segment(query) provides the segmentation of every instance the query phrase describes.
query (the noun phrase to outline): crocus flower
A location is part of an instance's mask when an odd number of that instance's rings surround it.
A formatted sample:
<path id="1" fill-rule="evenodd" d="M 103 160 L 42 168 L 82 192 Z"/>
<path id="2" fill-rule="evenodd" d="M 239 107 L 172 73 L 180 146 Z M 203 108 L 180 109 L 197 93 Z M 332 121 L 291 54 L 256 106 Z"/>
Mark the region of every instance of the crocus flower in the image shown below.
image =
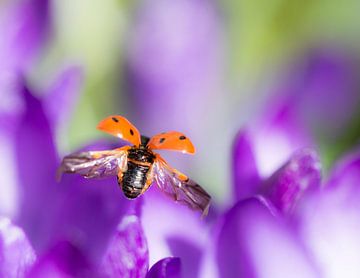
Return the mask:
<path id="1" fill-rule="evenodd" d="M 315 136 L 320 137 L 323 142 L 332 144 L 338 140 L 344 133 L 346 134 L 352 121 L 357 115 L 357 110 L 360 103 L 360 96 L 358 92 L 359 85 L 358 78 L 356 78 L 359 66 L 359 61 L 353 58 L 357 56 L 350 51 L 351 50 L 338 48 L 328 44 L 328 46 L 318 47 L 310 50 L 304 55 L 300 56 L 296 62 L 291 66 L 286 74 L 284 74 L 285 78 L 278 81 L 275 88 L 270 88 L 273 92 L 270 97 L 270 101 L 273 107 L 275 105 L 286 107 L 289 114 Z"/>
<path id="2" fill-rule="evenodd" d="M 1 35 L 0 42 L 0 130 L 0 149 L 1 155 L 0 162 L 3 173 L 0 177 L 1 188 L 0 201 L 0 212 L 9 215 L 14 215 L 16 210 L 17 196 L 15 180 L 15 166 L 13 150 L 13 132 L 17 124 L 17 120 L 24 107 L 23 99 L 19 94 L 19 82 L 21 78 L 21 74 L 29 70 L 39 51 L 43 47 L 50 24 L 49 15 L 49 5 L 47 0 L 25 0 L 23 1 L 8 1 L 2 4 L 0 10 L 0 31 Z"/>
<path id="3" fill-rule="evenodd" d="M 76 176 L 65 176 L 59 185 L 55 180 L 55 173 L 60 161 L 54 141 L 55 133 L 71 107 L 76 96 L 79 74 L 76 68 L 64 73 L 43 99 L 37 99 L 23 77 L 17 75 L 11 88 L 20 102 L 15 114 L 1 113 L 1 121 L 5 123 L 17 123 L 0 135 L 11 144 L 15 154 L 12 158 L 16 171 L 7 179 L 16 185 L 17 207 L 13 214 L 0 217 L 0 276 L 59 277 L 88 276 L 105 277 L 179 277 L 181 272 L 186 277 L 318 277 L 359 276 L 358 257 L 359 242 L 357 234 L 359 227 L 359 191 L 356 186 L 359 182 L 359 151 L 344 158 L 331 174 L 329 179 L 321 184 L 321 169 L 318 155 L 310 147 L 315 145 L 312 138 L 292 114 L 293 110 L 286 105 L 267 114 L 249 129 L 241 130 L 235 140 L 233 160 L 234 190 L 233 203 L 229 203 L 225 212 L 213 208 L 208 219 L 202 220 L 190 210 L 164 198 L 153 186 L 143 197 L 131 202 L 124 198 L 115 181 L 107 180 L 86 180 Z M 156 96 L 156 89 L 165 88 L 167 92 L 175 88 L 179 90 L 177 101 L 185 99 L 181 94 L 190 88 L 189 92 L 205 89 L 190 78 L 182 88 L 175 74 L 163 79 L 166 67 L 153 70 L 154 62 L 144 63 L 149 72 L 140 72 L 140 63 L 132 61 L 133 85 L 143 89 L 151 87 L 150 93 Z M 195 4 L 181 0 L 175 7 L 211 19 L 214 14 L 212 8 L 203 10 L 199 7 L 212 7 L 206 0 Z M 171 50 L 168 58 L 172 69 L 183 68 L 176 63 L 183 60 L 181 54 L 173 59 Z M 200 38 L 204 38 L 209 32 L 212 20 L 200 20 L 206 23 L 204 29 L 200 29 Z M 145 19 L 157 20 L 156 11 L 162 7 L 155 4 L 155 15 L 145 13 Z M 194 65 L 194 76 L 202 76 Z M 174 8 L 170 2 L 163 6 Z M 150 96 L 147 105 L 154 100 Z M 142 109 L 153 108 L 145 105 Z M 99 149 L 99 145 L 89 147 Z"/>
<path id="4" fill-rule="evenodd" d="M 151 248 L 158 258 L 163 254 L 184 257 L 188 256 L 192 259 L 182 261 L 186 277 L 338 277 L 345 273 L 350 277 L 357 277 L 359 269 L 357 262 L 359 257 L 353 253 L 358 249 L 358 241 L 355 233 L 358 223 L 356 183 L 358 176 L 358 151 L 343 160 L 333 171 L 326 180 L 321 181 L 321 165 L 319 157 L 312 148 L 317 148 L 317 144 L 310 129 L 304 123 L 298 113 L 303 111 L 295 108 L 291 98 L 286 102 L 270 102 L 255 121 L 239 132 L 235 140 L 233 152 L 233 205 L 229 205 L 229 210 L 213 221 L 199 225 L 186 217 L 184 212 L 168 203 L 155 198 L 157 194 L 145 196 L 144 228 L 152 244 Z M 153 227 L 145 218 L 157 213 L 163 220 L 161 226 Z M 186 228 L 177 227 L 179 218 L 186 219 Z M 320 72 L 313 71 L 314 78 L 320 77 L 324 68 L 319 66 Z M 173 244 L 172 238 L 177 238 L 177 246 Z M 179 215 L 174 220 L 170 217 L 174 214 Z M 302 99 L 300 92 L 295 99 Z"/>
<path id="5" fill-rule="evenodd" d="M 20 115 L 19 124 L 15 133 L 15 144 L 17 163 L 19 190 L 19 212 L 12 220 L 5 217 L 0 221 L 0 252 L 2 260 L 0 265 L 3 276 L 38 277 L 50 276 L 63 277 L 83 276 L 104 277 L 143 277 L 147 275 L 149 262 L 147 242 L 140 220 L 141 199 L 133 202 L 126 200 L 119 189 L 107 180 L 87 180 L 77 176 L 65 176 L 60 184 L 55 181 L 56 171 L 60 163 L 54 143 L 54 133 L 49 124 L 57 121 L 47 119 L 49 115 L 56 115 L 56 119 L 62 116 L 55 113 L 48 113 L 54 106 L 45 107 L 49 102 L 41 101 L 34 97 L 27 87 L 23 85 L 21 93 L 25 104 L 24 112 Z M 176 274 L 180 272 L 180 259 L 169 258 L 158 263 L 149 273 L 150 277 L 168 277 L 166 273 Z M 68 82 L 63 82 L 63 89 L 68 88 Z M 51 97 L 55 98 L 59 95 L 52 92 Z M 98 144 L 92 148 L 99 148 Z M 67 73 L 73 74 L 74 70 Z M 59 90 L 59 86 L 53 86 Z"/>
<path id="6" fill-rule="evenodd" d="M 27 68 L 33 60 L 45 41 L 47 33 L 50 27 L 49 12 L 49 0 L 22 0 L 20 1 L 9 1 L 1 6 L 0 13 L 0 29 L 2 36 L 0 42 L 0 59 L 1 63 L 0 68 L 10 70 L 23 70 Z"/>

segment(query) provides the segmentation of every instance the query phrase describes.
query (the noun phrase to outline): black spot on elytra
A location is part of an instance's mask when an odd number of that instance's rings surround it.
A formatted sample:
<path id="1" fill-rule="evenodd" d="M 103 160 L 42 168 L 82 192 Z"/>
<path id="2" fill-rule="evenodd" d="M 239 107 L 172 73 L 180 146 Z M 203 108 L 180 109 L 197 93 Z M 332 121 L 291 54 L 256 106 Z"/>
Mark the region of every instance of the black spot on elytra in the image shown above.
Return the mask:
<path id="1" fill-rule="evenodd" d="M 159 141 L 159 143 L 163 143 L 165 140 L 165 138 L 161 138 Z"/>
<path id="2" fill-rule="evenodd" d="M 115 117 L 112 117 L 112 120 L 117 123 L 120 121 Z"/>
<path id="3" fill-rule="evenodd" d="M 130 133 L 133 137 L 134 133 L 134 132 L 131 128 L 130 130 Z"/>
<path id="4" fill-rule="evenodd" d="M 185 140 L 186 138 L 186 136 L 182 135 L 178 138 L 181 140 Z"/>

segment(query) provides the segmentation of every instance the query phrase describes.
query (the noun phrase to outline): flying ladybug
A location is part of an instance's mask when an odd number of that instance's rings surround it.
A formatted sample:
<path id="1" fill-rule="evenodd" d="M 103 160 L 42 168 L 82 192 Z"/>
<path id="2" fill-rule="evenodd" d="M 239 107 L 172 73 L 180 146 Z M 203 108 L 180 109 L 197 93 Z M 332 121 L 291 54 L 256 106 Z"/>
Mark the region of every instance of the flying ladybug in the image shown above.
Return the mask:
<path id="1" fill-rule="evenodd" d="M 102 131 L 108 133 L 124 140 L 131 144 L 116 149 L 103 151 L 91 151 L 75 153 L 65 156 L 59 169 L 59 173 L 76 173 L 88 178 L 101 178 L 105 177 L 116 176 L 118 183 L 126 197 L 130 199 L 136 198 L 142 194 L 150 187 L 154 180 L 161 191 L 174 200 L 190 207 L 191 209 L 201 211 L 203 215 L 207 214 L 211 198 L 207 192 L 195 182 L 182 173 L 172 167 L 157 153 L 153 150 L 168 150 L 181 151 L 182 153 L 195 154 L 195 149 L 191 141 L 184 134 L 174 131 L 160 133 L 150 138 L 140 134 L 136 127 L 125 118 L 118 115 L 114 115 L 106 118 L 99 123 L 97 128 Z"/>

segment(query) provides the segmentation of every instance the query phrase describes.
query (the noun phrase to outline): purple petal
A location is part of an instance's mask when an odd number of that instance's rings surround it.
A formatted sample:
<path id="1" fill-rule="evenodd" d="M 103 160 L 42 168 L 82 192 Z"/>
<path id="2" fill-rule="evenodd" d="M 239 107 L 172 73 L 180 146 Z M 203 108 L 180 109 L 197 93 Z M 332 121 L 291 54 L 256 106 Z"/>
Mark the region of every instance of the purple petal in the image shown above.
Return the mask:
<path id="1" fill-rule="evenodd" d="M 121 222 L 118 226 L 114 236 L 109 243 L 101 264 L 102 271 L 105 277 L 145 277 L 147 272 L 149 263 L 148 250 L 146 240 L 139 218 L 135 215 L 128 215 L 122 218 Z"/>
<path id="2" fill-rule="evenodd" d="M 36 250 L 43 246 L 49 236 L 49 223 L 54 222 L 53 215 L 56 206 L 56 200 L 59 193 L 59 188 L 55 183 L 54 177 L 58 164 L 58 160 L 51 132 L 50 127 L 42 109 L 42 104 L 24 87 L 23 91 L 26 104 L 26 109 L 22 116 L 18 129 L 15 134 L 15 145 L 17 169 L 20 194 L 20 204 L 18 222 L 24 229 Z"/>
<path id="3" fill-rule="evenodd" d="M 169 257 L 161 260 L 154 265 L 150 270 L 147 275 L 146 278 L 178 278 L 182 277 L 181 274 L 181 262 L 180 258 L 173 257 Z"/>
<path id="4" fill-rule="evenodd" d="M 299 217 L 298 225 L 302 239 L 306 243 L 307 247 L 313 254 L 315 260 L 321 269 L 323 277 L 358 277 L 360 274 L 360 267 L 358 262 L 360 261 L 360 240 L 359 236 L 360 224 L 360 192 L 359 188 L 360 180 L 360 152 L 356 151 L 351 155 L 345 158 L 338 164 L 330 178 L 326 187 L 320 192 L 316 192 L 304 201 L 298 213 Z"/>
<path id="5" fill-rule="evenodd" d="M 182 273 L 184 277 L 193 278 L 199 277 L 199 272 L 202 260 L 203 255 L 203 251 L 197 246 L 193 243 L 188 241 L 182 237 L 168 237 L 167 242 L 171 253 L 180 258 L 182 263 Z"/>
<path id="6" fill-rule="evenodd" d="M 55 179 L 57 169 L 60 163 L 57 156 L 50 127 L 41 103 L 24 88 L 24 96 L 26 103 L 26 110 L 23 116 L 18 130 L 16 134 L 16 147 L 20 196 L 20 214 L 17 221 L 24 229 L 37 252 L 42 253 L 55 242 L 66 240 L 76 244 L 83 254 L 92 262 L 98 261 L 105 251 L 109 239 L 114 232 L 120 220 L 136 202 L 131 202 L 125 199 L 117 184 L 116 179 L 87 180 L 79 176 L 71 175 L 64 176 L 61 183 L 57 183 Z"/>
<path id="7" fill-rule="evenodd" d="M 22 86 L 22 80 L 20 76 L 14 72 L 5 70 L 3 72 L 0 68 L 0 96 L 1 100 L 0 105 L 0 132 L 6 132 L 13 133 L 16 126 L 18 124 L 19 118 L 23 112 L 25 104 L 24 103 L 21 92 Z"/>
<path id="8" fill-rule="evenodd" d="M 348 195 L 351 196 L 353 192 L 352 191 L 356 192 L 359 188 L 357 185 L 360 178 L 360 171 L 359 173 L 360 165 L 360 147 L 346 156 L 341 160 L 337 164 L 332 171 L 327 183 L 327 187 L 331 189 L 338 190 L 343 190 L 345 193 L 348 189 L 349 191 Z"/>
<path id="9" fill-rule="evenodd" d="M 116 178 L 110 179 L 94 180 L 72 175 L 65 175 L 60 183 L 54 185 L 58 187 L 60 196 L 52 201 L 57 203 L 56 211 L 51 215 L 54 219 L 50 226 L 49 242 L 55 242 L 59 240 L 64 239 L 77 243 L 77 245 L 81 250 L 92 262 L 96 262 L 100 260 L 106 249 L 107 244 L 112 235 L 115 233 L 117 224 L 132 208 L 138 201 L 128 201 L 123 195 L 117 184 Z"/>
<path id="10" fill-rule="evenodd" d="M 34 55 L 39 49 L 49 27 L 49 4 L 47 0 L 25 0 L 23 1 L 9 2 L 8 5 L 2 6 L 0 13 L 0 31 L 2 35 L 0 45 L 0 54 L 1 68 L 22 69 L 30 62 Z"/>
<path id="11" fill-rule="evenodd" d="M 305 192 L 320 188 L 321 174 L 321 167 L 319 159 L 316 153 L 309 149 L 304 149 L 295 153 L 286 164 L 270 177 L 265 183 L 261 191 L 263 195 L 270 199 L 277 208 L 284 213 L 291 213 L 294 207 Z"/>
<path id="12" fill-rule="evenodd" d="M 44 101 L 44 107 L 47 113 L 48 118 L 50 122 L 52 127 L 57 127 L 66 123 L 69 119 L 76 103 L 79 97 L 80 88 L 82 83 L 83 77 L 82 70 L 78 67 L 70 67 L 63 71 L 56 81 L 49 90 Z"/>
<path id="13" fill-rule="evenodd" d="M 219 273 L 220 277 L 318 277 L 315 270 L 303 248 L 292 231 L 287 228 L 280 218 L 274 217 L 264 205 L 257 199 L 251 199 L 237 203 L 225 216 L 223 224 L 220 229 L 218 237 L 216 254 L 219 267 Z"/>
<path id="14" fill-rule="evenodd" d="M 295 115 L 289 102 L 282 102 L 276 103 L 274 102 L 266 108 L 263 114 L 258 121 L 253 124 L 247 133 L 252 143 L 254 156 L 255 154 L 256 163 L 260 176 L 264 179 L 268 177 L 285 163 L 294 152 L 300 148 L 311 147 L 313 144 L 309 132 L 304 129 L 296 114 Z"/>
<path id="15" fill-rule="evenodd" d="M 64 241 L 58 243 L 48 250 L 37 262 L 31 270 L 28 277 L 92 277 L 96 277 L 96 271 L 87 260 L 85 256 L 81 252 L 78 248 L 69 242 Z"/>
<path id="16" fill-rule="evenodd" d="M 12 224 L 8 218 L 0 217 L 0 277 L 24 277 L 34 262 L 36 258 L 34 251 L 22 229 Z"/>
<path id="17" fill-rule="evenodd" d="M 148 241 L 150 260 L 150 265 L 165 257 L 174 256 L 183 258 L 186 255 L 191 256 L 192 260 L 183 259 L 183 269 L 187 271 L 184 275 L 191 275 L 191 271 L 196 272 L 199 267 L 199 262 L 202 256 L 202 251 L 207 243 L 208 237 L 208 233 L 205 220 L 201 219 L 199 214 L 178 203 L 168 198 L 154 185 L 144 194 L 144 204 L 141 218 L 144 229 L 145 235 Z M 156 220 L 154 224 L 154 216 Z"/>
<path id="18" fill-rule="evenodd" d="M 235 201 L 237 201 L 256 194 L 259 188 L 260 182 L 260 178 L 258 172 L 250 136 L 248 135 L 246 131 L 242 130 L 236 137 L 233 149 L 233 167 L 234 185 Z"/>
<path id="19" fill-rule="evenodd" d="M 346 127 L 346 123 L 352 119 L 357 112 L 360 101 L 360 96 L 358 92 L 359 82 L 357 76 L 359 68 L 356 61 L 353 59 L 354 55 L 350 51 L 346 50 L 329 47 L 322 48 L 313 50 L 308 56 L 303 73 L 295 73 L 301 76 L 300 85 L 298 108 L 305 122 L 315 129 L 320 129 L 324 137 L 324 132 L 330 136 L 334 136 L 334 133 L 342 132 Z"/>
<path id="20" fill-rule="evenodd" d="M 308 130 L 312 130 L 323 138 L 332 140 L 347 128 L 347 124 L 356 114 L 360 99 L 358 92 L 359 82 L 357 77 L 358 67 L 357 60 L 352 58 L 355 56 L 348 50 L 340 49 L 330 46 L 327 46 L 312 50 L 296 64 L 288 77 L 288 81 L 279 89 L 275 91 L 276 95 L 289 105 L 290 109 L 295 116 Z"/>

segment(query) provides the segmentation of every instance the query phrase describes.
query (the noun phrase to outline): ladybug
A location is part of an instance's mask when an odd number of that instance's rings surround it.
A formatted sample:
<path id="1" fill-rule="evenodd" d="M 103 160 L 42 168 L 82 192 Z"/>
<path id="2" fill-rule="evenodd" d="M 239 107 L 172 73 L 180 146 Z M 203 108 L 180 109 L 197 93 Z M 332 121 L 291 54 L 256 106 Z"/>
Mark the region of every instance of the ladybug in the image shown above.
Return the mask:
<path id="1" fill-rule="evenodd" d="M 182 133 L 175 131 L 164 132 L 156 135 L 150 138 L 140 134 L 136 127 L 125 118 L 118 115 L 114 115 L 106 118 L 99 123 L 97 129 L 115 136 L 131 144 L 116 149 L 103 151 L 90 151 L 71 154 L 63 158 L 59 171 L 60 174 L 65 173 L 76 173 L 88 178 L 101 178 L 105 177 L 116 176 L 118 183 L 127 199 L 132 199 L 136 198 L 145 192 L 155 180 L 157 185 L 161 191 L 174 200 L 186 205 L 191 209 L 201 211 L 203 215 L 207 214 L 209 208 L 211 197 L 202 187 L 182 173 L 168 165 L 168 163 L 157 153 L 153 150 L 174 150 L 189 154 L 195 154 L 195 149 L 191 141 Z"/>

